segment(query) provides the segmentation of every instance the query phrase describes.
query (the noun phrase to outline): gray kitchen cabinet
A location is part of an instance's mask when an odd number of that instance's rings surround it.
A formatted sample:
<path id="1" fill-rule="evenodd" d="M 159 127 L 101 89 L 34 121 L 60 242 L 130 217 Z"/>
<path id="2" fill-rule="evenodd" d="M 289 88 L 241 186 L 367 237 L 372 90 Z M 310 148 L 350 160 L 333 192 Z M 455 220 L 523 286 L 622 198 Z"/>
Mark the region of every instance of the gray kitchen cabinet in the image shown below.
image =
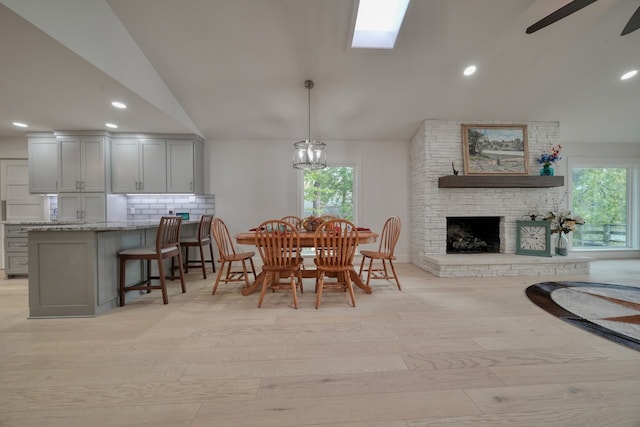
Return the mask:
<path id="1" fill-rule="evenodd" d="M 167 189 L 166 164 L 166 141 L 161 139 L 128 139 L 114 138 L 111 145 L 111 192 L 116 193 L 165 193 Z"/>
<path id="2" fill-rule="evenodd" d="M 167 193 L 185 193 L 204 194 L 204 170 L 203 163 L 204 151 L 203 142 L 196 140 L 167 140 Z"/>
<path id="3" fill-rule="evenodd" d="M 56 193 L 58 180 L 58 141 L 51 133 L 45 134 L 28 134 L 28 156 L 29 178 L 29 193 L 39 194 Z"/>
<path id="4" fill-rule="evenodd" d="M 106 220 L 106 193 L 58 193 L 58 219 L 61 221 L 91 221 L 100 222 Z"/>
<path id="5" fill-rule="evenodd" d="M 22 225 L 14 225 L 4 224 L 4 245 L 5 267 L 5 280 L 16 275 L 24 275 L 28 274 L 28 236 L 26 231 L 21 231 Z"/>
<path id="6" fill-rule="evenodd" d="M 106 137 L 101 135 L 92 136 L 68 135 L 58 135 L 59 153 L 60 153 L 58 192 L 105 192 L 106 154 Z"/>

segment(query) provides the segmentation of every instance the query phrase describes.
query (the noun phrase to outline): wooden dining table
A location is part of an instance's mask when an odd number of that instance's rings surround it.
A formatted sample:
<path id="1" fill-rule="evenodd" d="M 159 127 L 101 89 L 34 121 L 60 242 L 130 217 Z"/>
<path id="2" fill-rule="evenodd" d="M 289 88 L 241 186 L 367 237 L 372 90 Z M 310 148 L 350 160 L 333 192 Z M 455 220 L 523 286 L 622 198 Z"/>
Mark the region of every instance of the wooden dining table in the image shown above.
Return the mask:
<path id="1" fill-rule="evenodd" d="M 358 244 L 366 244 L 376 242 L 378 234 L 367 229 L 365 230 L 358 230 Z M 235 237 L 237 243 L 243 245 L 255 245 L 256 243 L 254 230 L 237 234 Z M 249 295 L 257 289 L 261 287 L 265 276 L 265 272 L 260 272 L 254 282 L 247 287 L 242 288 L 242 295 L 246 296 Z M 304 248 L 309 248 L 314 247 L 314 238 L 315 232 L 302 231 L 300 233 L 300 246 Z M 368 294 L 372 293 L 372 288 L 363 282 L 355 270 L 350 270 L 350 278 L 354 284 Z M 316 270 L 308 270 L 303 270 L 303 277 L 316 277 Z"/>

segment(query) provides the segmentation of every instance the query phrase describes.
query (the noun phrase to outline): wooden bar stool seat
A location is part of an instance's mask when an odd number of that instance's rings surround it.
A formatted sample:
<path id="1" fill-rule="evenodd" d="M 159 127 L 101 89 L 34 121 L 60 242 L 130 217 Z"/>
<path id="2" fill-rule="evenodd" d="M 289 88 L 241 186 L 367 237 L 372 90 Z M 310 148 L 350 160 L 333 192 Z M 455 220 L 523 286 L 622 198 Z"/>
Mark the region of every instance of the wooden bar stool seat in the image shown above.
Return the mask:
<path id="1" fill-rule="evenodd" d="M 175 258 L 178 258 L 178 267 L 182 293 L 186 292 L 181 252 L 179 239 L 182 220 L 181 217 L 162 217 L 158 227 L 155 246 L 141 247 L 126 249 L 118 252 L 119 264 L 119 305 L 124 307 L 126 291 L 136 290 L 145 291 L 149 294 L 153 288 L 162 290 L 163 303 L 168 305 L 168 299 L 164 269 L 164 260 L 168 258 L 172 260 L 171 274 L 170 279 L 175 279 L 173 266 Z M 128 286 L 126 284 L 126 262 L 132 260 L 146 261 L 146 279 L 136 284 Z M 151 276 L 151 263 L 154 259 L 157 263 L 159 276 Z M 152 280 L 158 279 L 160 284 L 152 284 Z"/>

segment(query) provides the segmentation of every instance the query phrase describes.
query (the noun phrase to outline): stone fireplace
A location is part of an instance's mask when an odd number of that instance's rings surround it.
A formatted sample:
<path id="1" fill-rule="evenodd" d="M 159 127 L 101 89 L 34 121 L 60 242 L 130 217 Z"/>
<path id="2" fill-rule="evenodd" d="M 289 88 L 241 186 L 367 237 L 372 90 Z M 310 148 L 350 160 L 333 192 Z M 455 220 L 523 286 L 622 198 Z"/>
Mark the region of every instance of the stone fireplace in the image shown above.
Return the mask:
<path id="1" fill-rule="evenodd" d="M 560 257 L 546 258 L 515 255 L 516 237 L 516 220 L 527 218 L 530 211 L 543 214 L 563 200 L 565 187 L 533 188 L 529 187 L 507 188 L 438 188 L 438 177 L 453 175 L 452 167 L 464 173 L 461 128 L 462 123 L 489 124 L 499 123 L 483 121 L 425 120 L 412 138 L 410 150 L 411 218 L 412 235 L 411 248 L 411 260 L 413 264 L 441 277 L 450 276 L 558 274 L 577 274 L 585 271 L 584 263 L 577 267 L 571 263 L 578 257 Z M 452 253 L 447 249 L 448 218 L 472 218 L 487 217 L 498 218 L 498 240 L 491 242 L 491 251 L 472 253 Z M 529 175 L 537 175 L 539 166 L 535 160 L 538 154 L 550 145 L 559 144 L 559 122 L 526 122 L 528 135 Z M 444 273 L 442 268 L 444 264 L 453 266 Z M 469 263 L 480 265 L 483 269 L 469 267 Z M 523 122 L 498 122 L 502 124 L 523 124 Z M 567 267 L 565 273 L 555 264 Z M 558 170 L 556 175 L 565 175 L 564 171 Z M 473 257 L 482 259 L 477 263 Z"/>

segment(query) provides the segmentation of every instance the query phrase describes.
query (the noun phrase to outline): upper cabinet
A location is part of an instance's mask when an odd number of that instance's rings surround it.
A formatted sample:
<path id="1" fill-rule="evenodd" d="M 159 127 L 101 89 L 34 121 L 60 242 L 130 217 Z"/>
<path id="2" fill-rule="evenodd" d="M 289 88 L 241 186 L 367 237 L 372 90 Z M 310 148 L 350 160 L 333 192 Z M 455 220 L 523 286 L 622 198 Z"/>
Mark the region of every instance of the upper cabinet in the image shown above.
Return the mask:
<path id="1" fill-rule="evenodd" d="M 58 192 L 106 192 L 106 159 L 107 139 L 104 135 L 86 136 L 73 134 L 69 135 L 62 134 L 58 136 L 59 152 L 59 167 Z"/>
<path id="2" fill-rule="evenodd" d="M 167 175 L 166 170 L 167 160 L 166 141 L 162 139 L 147 139 L 113 138 L 111 152 L 112 192 L 117 193 L 163 193 L 167 191 Z"/>
<path id="3" fill-rule="evenodd" d="M 134 193 L 152 193 L 156 194 L 173 193 L 204 194 L 204 140 L 196 135 L 172 134 L 130 134 L 99 131 L 57 131 L 49 133 L 34 133 L 29 135 L 29 189 L 31 193 L 59 193 L 98 192 L 127 194 Z"/>
<path id="4" fill-rule="evenodd" d="M 29 192 L 41 194 L 50 193 L 56 193 L 58 190 L 57 186 L 58 180 L 58 141 L 52 134 L 28 134 L 28 158 L 29 180 Z"/>
<path id="5" fill-rule="evenodd" d="M 203 142 L 195 140 L 176 140 L 172 139 L 167 141 L 167 193 L 187 193 L 204 194 L 203 160 L 204 154 Z"/>

